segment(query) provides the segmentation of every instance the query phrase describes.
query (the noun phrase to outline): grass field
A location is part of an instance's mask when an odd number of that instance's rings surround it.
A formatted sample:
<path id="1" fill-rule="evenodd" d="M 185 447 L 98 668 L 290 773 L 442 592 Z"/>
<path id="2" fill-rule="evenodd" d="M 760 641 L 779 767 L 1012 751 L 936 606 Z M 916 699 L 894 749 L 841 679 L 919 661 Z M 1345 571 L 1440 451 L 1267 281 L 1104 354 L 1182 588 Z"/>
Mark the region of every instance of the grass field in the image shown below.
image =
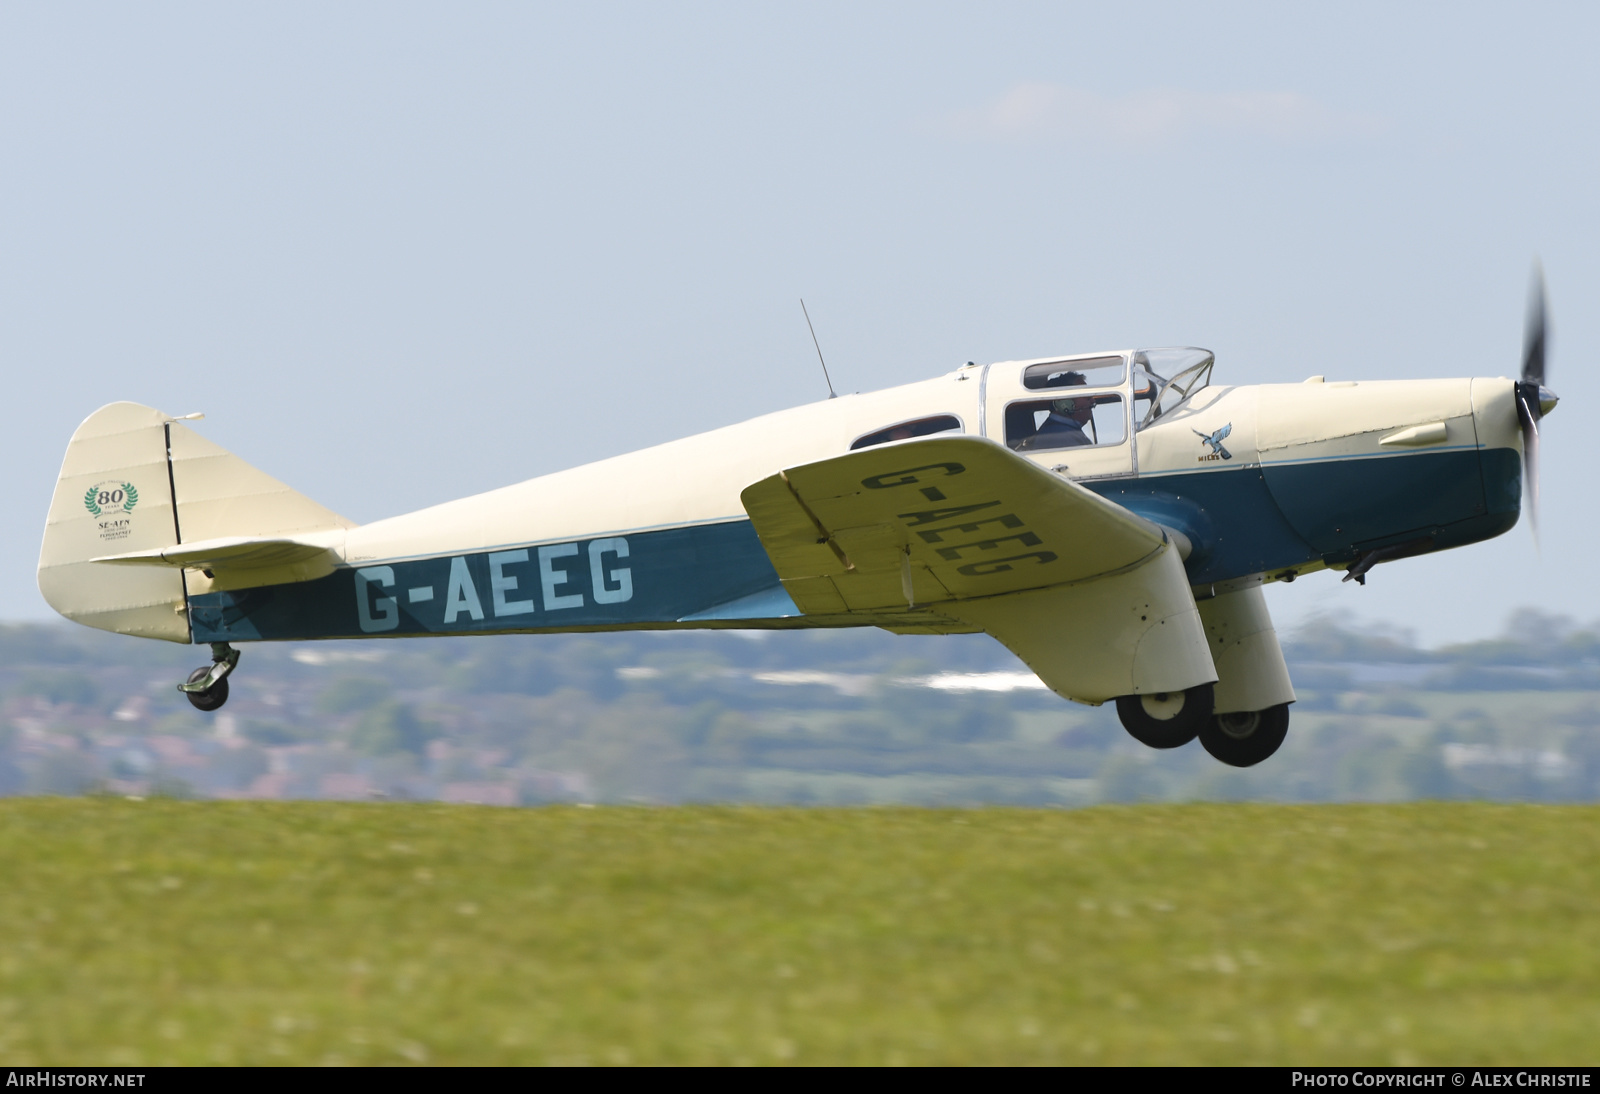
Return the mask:
<path id="1" fill-rule="evenodd" d="M 15 799 L 0 801 L 0 1060 L 10 1065 L 218 1063 L 1598 1063 L 1600 1046 L 1600 808 L 1465 804 L 1382 806 L 1141 805 L 1076 811 L 696 808 L 487 808 L 428 805 Z"/>

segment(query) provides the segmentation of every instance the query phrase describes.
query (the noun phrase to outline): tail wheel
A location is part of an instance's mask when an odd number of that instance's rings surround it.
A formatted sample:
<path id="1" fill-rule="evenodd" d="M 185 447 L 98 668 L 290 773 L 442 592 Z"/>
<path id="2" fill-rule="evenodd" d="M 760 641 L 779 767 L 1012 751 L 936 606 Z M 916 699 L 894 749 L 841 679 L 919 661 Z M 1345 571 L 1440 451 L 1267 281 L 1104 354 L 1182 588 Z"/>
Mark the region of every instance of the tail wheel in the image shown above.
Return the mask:
<path id="1" fill-rule="evenodd" d="M 1224 713 L 1213 716 L 1199 732 L 1201 745 L 1215 758 L 1234 767 L 1248 767 L 1260 763 L 1275 753 L 1285 740 L 1289 721 L 1289 704 L 1281 704 L 1261 711 Z"/>
<path id="2" fill-rule="evenodd" d="M 228 678 L 222 677 L 205 692 L 188 692 L 184 693 L 193 706 L 202 711 L 213 711 L 224 705 L 229 695 Z M 195 669 L 190 675 L 187 682 L 193 684 L 203 680 L 211 671 L 210 665 Z"/>
<path id="3" fill-rule="evenodd" d="M 1159 749 L 1177 748 L 1189 743 L 1201 732 L 1211 719 L 1214 698 L 1213 685 L 1203 684 L 1180 692 L 1154 693 L 1119 697 L 1116 701 L 1119 718 L 1129 734 L 1145 745 Z"/>

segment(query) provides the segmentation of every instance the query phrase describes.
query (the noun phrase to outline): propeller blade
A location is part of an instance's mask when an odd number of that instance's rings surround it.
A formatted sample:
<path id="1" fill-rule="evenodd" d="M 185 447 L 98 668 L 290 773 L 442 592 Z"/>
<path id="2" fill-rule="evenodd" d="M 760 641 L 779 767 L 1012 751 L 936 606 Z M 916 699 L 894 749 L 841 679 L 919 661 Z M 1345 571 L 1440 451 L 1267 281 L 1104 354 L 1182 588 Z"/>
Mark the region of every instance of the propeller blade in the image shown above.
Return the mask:
<path id="1" fill-rule="evenodd" d="M 1539 493 L 1538 460 L 1540 434 L 1538 425 L 1540 414 L 1537 389 L 1533 388 L 1530 399 L 1530 386 L 1519 385 L 1517 392 L 1517 410 L 1522 432 L 1523 446 L 1524 495 L 1531 528 L 1537 541 L 1538 530 Z"/>
<path id="2" fill-rule="evenodd" d="M 1542 387 L 1545 381 L 1547 320 L 1544 281 L 1542 267 L 1536 260 L 1531 278 L 1524 334 L 1524 349 L 1521 373 L 1522 380 Z"/>
<path id="3" fill-rule="evenodd" d="M 1523 445 L 1524 497 L 1534 538 L 1538 543 L 1539 484 L 1538 472 L 1540 432 L 1538 423 L 1547 411 L 1553 408 L 1558 400 L 1554 393 L 1544 387 L 1547 359 L 1548 321 L 1542 265 L 1536 259 L 1531 273 L 1524 333 L 1524 348 L 1520 381 L 1514 387 Z"/>

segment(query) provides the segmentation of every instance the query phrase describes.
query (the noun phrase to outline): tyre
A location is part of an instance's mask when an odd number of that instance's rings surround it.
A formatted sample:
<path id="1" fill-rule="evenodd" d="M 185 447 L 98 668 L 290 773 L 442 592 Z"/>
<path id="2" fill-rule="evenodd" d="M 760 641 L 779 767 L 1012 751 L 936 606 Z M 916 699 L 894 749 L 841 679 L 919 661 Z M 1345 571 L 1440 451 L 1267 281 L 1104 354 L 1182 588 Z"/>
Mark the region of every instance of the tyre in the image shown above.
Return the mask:
<path id="1" fill-rule="evenodd" d="M 1213 684 L 1204 684 L 1179 692 L 1124 696 L 1116 699 L 1118 715 L 1126 731 L 1137 740 L 1151 748 L 1166 749 L 1181 747 L 1194 739 L 1210 721 L 1214 699 Z"/>
<path id="2" fill-rule="evenodd" d="M 227 677 L 223 677 L 205 692 L 184 692 L 192 706 L 202 711 L 213 711 L 224 705 L 229 695 L 229 685 Z M 188 678 L 188 683 L 196 683 L 203 679 L 211 670 L 211 665 L 195 669 Z"/>
<path id="3" fill-rule="evenodd" d="M 1249 712 L 1233 712 L 1215 715 L 1200 732 L 1201 744 L 1210 755 L 1222 762 L 1237 767 L 1248 767 L 1260 763 L 1275 753 L 1285 740 L 1289 721 L 1289 704 L 1281 704 L 1261 711 Z"/>

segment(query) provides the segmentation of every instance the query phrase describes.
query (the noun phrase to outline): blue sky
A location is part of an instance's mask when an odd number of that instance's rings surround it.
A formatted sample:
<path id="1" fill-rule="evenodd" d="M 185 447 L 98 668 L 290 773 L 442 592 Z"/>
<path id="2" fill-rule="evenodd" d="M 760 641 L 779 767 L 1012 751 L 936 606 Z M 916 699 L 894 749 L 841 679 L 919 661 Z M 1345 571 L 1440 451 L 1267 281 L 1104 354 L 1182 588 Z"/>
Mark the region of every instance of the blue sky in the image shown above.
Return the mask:
<path id="1" fill-rule="evenodd" d="M 13 518 L 0 541 L 0 619 L 47 618 L 33 575 L 44 514 L 67 436 L 90 410 L 118 398 L 206 416 L 206 435 L 352 519 L 366 521 L 815 399 L 825 392 L 796 298 L 805 296 L 839 389 L 870 391 L 977 361 L 1140 345 L 1201 344 L 1218 352 L 1218 382 L 1508 374 L 1517 369 L 1527 269 L 1543 257 L 1554 315 L 1551 380 L 1564 402 L 1547 424 L 1541 551 L 1523 526 L 1489 544 L 1379 568 L 1363 590 L 1324 574 L 1270 594 L 1281 626 L 1340 609 L 1437 643 L 1494 634 L 1515 606 L 1600 617 L 1588 472 L 1600 454 L 1593 432 L 1597 219 L 1600 9 L 1580 4 L 1121 5 L 411 5 L 7 5 L 0 11 L 0 345 L 12 410 L 1 489 Z"/>

